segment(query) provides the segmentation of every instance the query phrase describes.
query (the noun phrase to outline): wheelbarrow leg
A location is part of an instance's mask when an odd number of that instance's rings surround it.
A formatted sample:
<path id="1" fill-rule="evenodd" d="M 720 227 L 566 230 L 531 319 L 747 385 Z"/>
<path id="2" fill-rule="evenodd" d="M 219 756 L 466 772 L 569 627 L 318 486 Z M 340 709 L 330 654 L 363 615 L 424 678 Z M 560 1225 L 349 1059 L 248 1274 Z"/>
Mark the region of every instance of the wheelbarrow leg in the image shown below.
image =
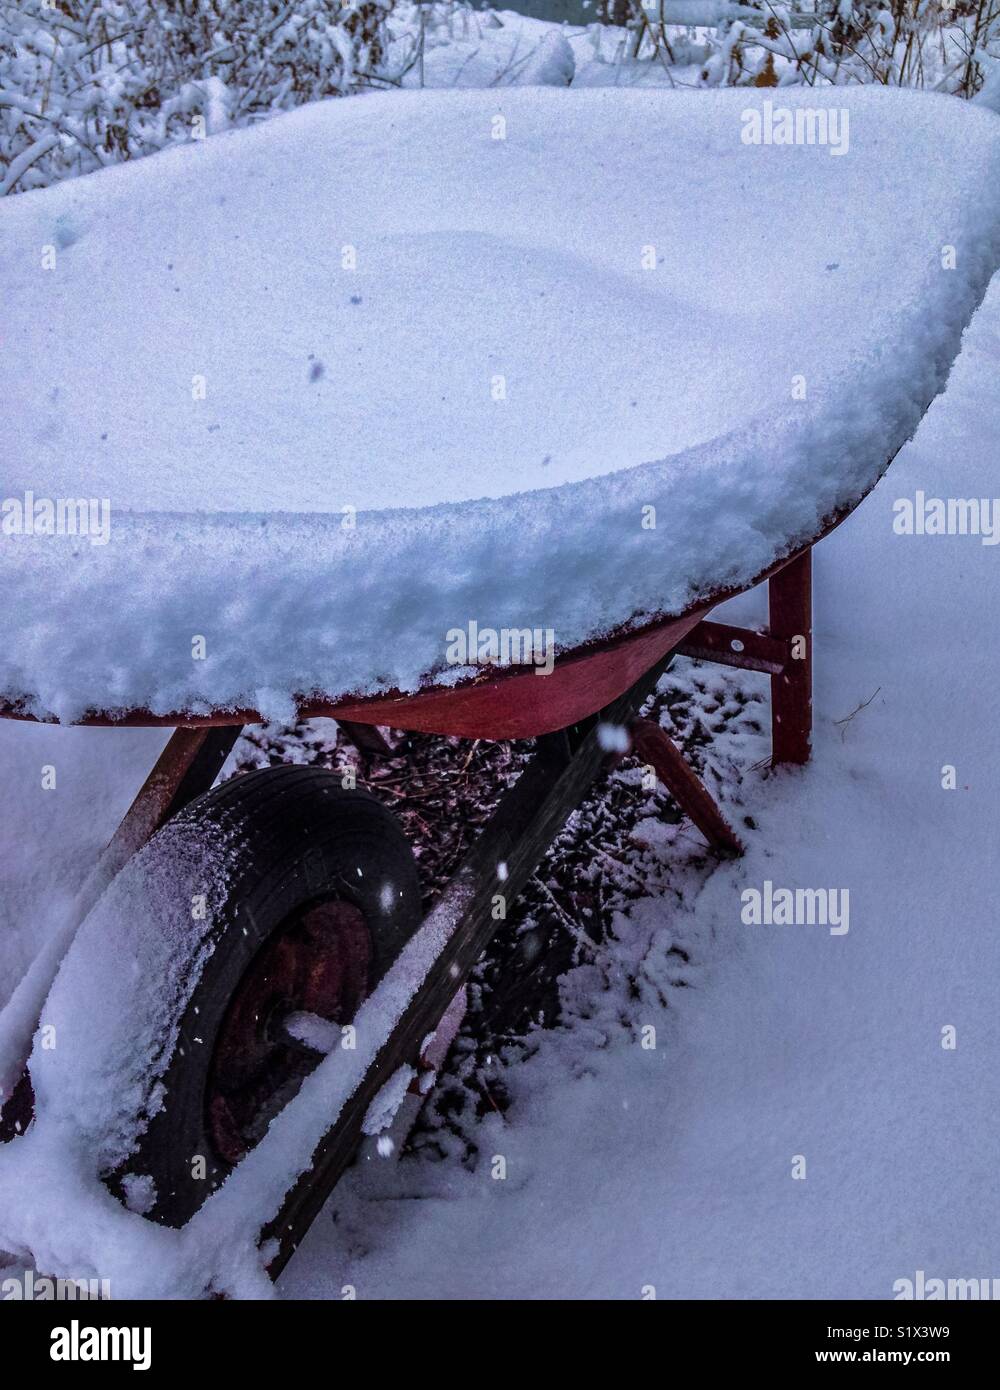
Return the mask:
<path id="1" fill-rule="evenodd" d="M 378 726 L 362 724 L 344 720 L 337 720 L 338 726 L 348 740 L 362 754 L 378 756 L 391 756 L 393 749 Z"/>
<path id="2" fill-rule="evenodd" d="M 772 765 L 808 763 L 810 757 L 812 720 L 812 552 L 810 547 L 769 579 L 769 635 L 784 643 L 788 654 L 782 672 L 771 675 L 772 731 Z"/>
<path id="3" fill-rule="evenodd" d="M 712 847 L 727 853 L 742 855 L 743 847 L 723 816 L 716 803 L 697 775 L 688 765 L 680 751 L 661 727 L 650 719 L 636 718 L 628 724 L 635 755 L 653 768 L 674 799 L 701 832 Z"/>
<path id="4" fill-rule="evenodd" d="M 133 854 L 139 849 L 173 816 L 194 799 L 211 788 L 242 731 L 242 724 L 216 726 L 180 727 L 175 730 L 104 852 L 98 865 L 102 882 L 88 885 L 90 901 L 86 911 Z"/>

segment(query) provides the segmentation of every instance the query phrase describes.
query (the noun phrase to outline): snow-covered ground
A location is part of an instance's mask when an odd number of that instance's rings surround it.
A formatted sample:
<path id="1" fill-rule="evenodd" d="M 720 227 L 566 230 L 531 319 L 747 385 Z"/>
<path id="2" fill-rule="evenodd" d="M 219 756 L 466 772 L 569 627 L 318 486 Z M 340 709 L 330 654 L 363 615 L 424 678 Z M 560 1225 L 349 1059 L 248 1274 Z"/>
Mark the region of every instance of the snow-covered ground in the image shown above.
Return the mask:
<path id="1" fill-rule="evenodd" d="M 649 898 L 633 910 L 629 955 L 661 955 L 676 941 L 694 956 L 683 987 L 668 990 L 668 1008 L 630 1002 L 626 988 L 590 997 L 591 1020 L 580 1013 L 589 975 L 570 983 L 572 1026 L 541 1038 L 536 1055 L 506 1075 L 514 1105 L 481 1123 L 475 1167 L 422 1159 L 382 1165 L 374 1157 L 348 1177 L 281 1282 L 286 1297 L 340 1298 L 346 1285 L 365 1298 L 641 1298 L 651 1285 L 658 1297 L 890 1298 L 901 1279 L 994 1277 L 1000 1270 L 1000 1222 L 993 1198 L 1000 1106 L 1000 939 L 996 930 L 996 860 L 1000 797 L 1000 730 L 996 716 L 998 552 L 973 536 L 895 536 L 894 499 L 994 496 L 1000 422 L 1000 284 L 995 284 L 972 326 L 946 392 L 874 494 L 816 553 L 817 700 L 814 762 L 805 772 L 744 779 L 740 795 L 759 825 L 740 864 L 720 869 L 683 905 Z M 741 920 L 741 889 L 774 885 L 849 889 L 850 930 L 837 936 L 820 926 L 745 926 Z M 646 1024 L 656 1027 L 656 1050 L 640 1045 Z M 492 1177 L 496 1155 L 506 1158 L 506 1179 Z M 948 765 L 957 771 L 955 790 L 941 786 Z"/>
<path id="2" fill-rule="evenodd" d="M 543 82 L 552 85 L 639 87 L 696 86 L 699 66 L 711 51 L 703 41 L 704 31 L 673 30 L 671 36 L 676 61 L 671 65 L 647 54 L 640 62 L 631 60 L 629 36 L 621 29 L 596 23 L 558 25 L 509 10 L 479 12 L 462 9 L 433 13 L 425 11 L 422 57 L 412 58 L 415 44 L 419 53 L 419 28 L 404 8 L 400 11 L 401 31 L 389 53 L 402 70 L 403 87 L 465 87 L 492 88 Z"/>

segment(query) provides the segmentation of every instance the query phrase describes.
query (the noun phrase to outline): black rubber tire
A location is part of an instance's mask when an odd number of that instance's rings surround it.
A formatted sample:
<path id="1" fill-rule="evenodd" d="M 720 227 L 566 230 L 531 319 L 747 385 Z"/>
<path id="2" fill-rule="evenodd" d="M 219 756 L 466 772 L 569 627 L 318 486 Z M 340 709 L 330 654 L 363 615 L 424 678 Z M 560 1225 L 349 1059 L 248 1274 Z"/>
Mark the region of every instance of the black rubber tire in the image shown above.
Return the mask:
<path id="1" fill-rule="evenodd" d="M 194 801 L 181 814 L 182 819 L 213 830 L 220 828 L 238 842 L 235 871 L 230 872 L 224 904 L 212 914 L 214 947 L 180 1019 L 172 1055 L 158 1068 L 165 1091 L 163 1106 L 153 1117 L 123 1169 L 109 1178 L 109 1186 L 121 1193 L 124 1174 L 153 1178 L 156 1202 L 144 1214 L 172 1227 L 184 1224 L 231 1170 L 213 1149 L 206 1113 L 206 1093 L 214 1047 L 231 998 L 257 953 L 304 907 L 333 898 L 351 903 L 363 913 L 370 934 L 372 951 L 368 988 L 374 987 L 415 930 L 421 918 L 421 896 L 415 861 L 400 826 L 387 808 L 364 792 L 343 790 L 338 775 L 322 769 L 288 766 L 261 770 L 231 779 Z M 201 1179 L 192 1173 L 196 1155 L 204 1158 L 208 1171 Z M 391 902 L 382 886 L 394 885 Z M 193 938 L 193 955 L 204 950 Z"/>

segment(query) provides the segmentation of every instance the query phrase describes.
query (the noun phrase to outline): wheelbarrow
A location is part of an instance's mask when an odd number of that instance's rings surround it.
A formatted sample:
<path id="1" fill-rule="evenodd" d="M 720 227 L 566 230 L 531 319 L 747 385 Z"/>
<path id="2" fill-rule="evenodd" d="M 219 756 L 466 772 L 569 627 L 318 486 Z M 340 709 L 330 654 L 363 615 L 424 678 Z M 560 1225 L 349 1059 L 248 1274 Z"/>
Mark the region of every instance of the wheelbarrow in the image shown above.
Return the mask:
<path id="1" fill-rule="evenodd" d="M 410 1080 L 482 952 L 574 808 L 625 750 L 655 773 L 716 854 L 740 854 L 740 837 L 668 735 L 641 710 L 677 654 L 769 676 L 774 766 L 807 763 L 812 719 L 811 549 L 872 490 L 945 381 L 965 327 L 1000 260 L 1000 141 L 992 114 L 915 94 L 810 89 L 782 97 L 792 111 L 843 105 L 851 112 L 851 150 L 753 148 L 740 138 L 746 93 L 554 92 L 403 94 L 320 104 L 252 130 L 12 202 L 0 220 L 15 245 L 54 236 L 68 263 L 65 280 L 24 279 L 12 301 L 16 328 L 30 336 L 55 313 L 69 341 L 38 342 L 70 379 L 90 337 L 92 276 L 102 276 L 105 371 L 71 382 L 68 416 L 43 380 L 4 360 L 23 402 L 17 482 L 31 498 L 72 496 L 67 459 L 90 458 L 89 492 L 124 498 L 113 537 L 24 528 L 3 553 L 7 597 L 23 619 L 5 647 L 0 715 L 107 727 L 172 726 L 171 738 L 76 901 L 0 1014 L 2 1134 L 15 1151 L 44 1119 L 50 1078 L 74 1059 L 30 1044 L 53 1009 L 90 1048 L 96 1021 L 71 997 L 76 972 L 112 925 L 108 1018 L 125 1078 L 113 1120 L 87 1130 L 99 1176 L 132 1211 L 181 1232 L 240 1203 L 270 1275 L 279 1274 L 377 1118 Z M 425 919 L 411 850 L 389 810 L 330 771 L 282 766 L 215 782 L 243 727 L 277 717 L 330 716 L 361 750 L 378 757 L 385 727 L 467 739 L 534 740 L 534 753 Z M 560 638 L 545 663 L 442 662 L 443 616 L 472 620 L 491 602 L 520 631 L 539 614 Z M 842 229 L 830 207 L 867 208 L 894 157 L 920 147 L 935 172 L 898 188 L 891 209 Z M 766 582 L 767 631 L 735 627 L 710 616 L 721 603 Z M 305 212 L 341 229 L 321 257 L 298 246 Z M 105 1056 L 73 1098 L 81 1114 L 116 1077 Z M 225 411 L 211 415 L 213 371 L 195 371 L 206 335 L 213 341 Z M 153 236 L 138 284 L 116 243 Z M 470 359 L 487 394 L 455 423 Z M 177 657 L 177 632 L 200 643 L 213 611 L 207 662 Z M 331 483 L 320 467 L 343 420 L 342 465 Z M 670 438 L 656 463 L 650 458 L 645 406 Z M 308 354 L 318 304 L 337 332 Z M 736 226 L 731 211 L 736 176 L 755 188 Z M 684 236 L 691 262 L 672 269 L 663 248 Z M 608 159 L 627 128 L 633 172 Z M 170 393 L 190 370 L 191 409 Z M 497 267 L 500 287 L 482 291 L 484 267 Z M 491 461 L 468 477 L 474 445 Z M 517 370 L 502 372 L 496 336 Z M 581 188 L 574 166 L 600 173 Z M 781 399 L 758 399 L 779 378 Z"/>

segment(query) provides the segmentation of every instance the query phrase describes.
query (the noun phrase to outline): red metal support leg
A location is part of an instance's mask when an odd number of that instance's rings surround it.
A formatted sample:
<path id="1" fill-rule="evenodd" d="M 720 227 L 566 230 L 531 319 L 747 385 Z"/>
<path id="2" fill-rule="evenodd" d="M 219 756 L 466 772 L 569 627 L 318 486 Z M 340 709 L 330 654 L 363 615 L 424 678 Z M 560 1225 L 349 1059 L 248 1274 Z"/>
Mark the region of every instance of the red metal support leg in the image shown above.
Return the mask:
<path id="1" fill-rule="evenodd" d="M 680 751 L 660 726 L 651 720 L 636 718 L 628 724 L 635 756 L 652 767 L 673 798 L 701 832 L 712 847 L 733 854 L 742 854 L 743 847 L 704 785 L 687 763 Z"/>
<path id="2" fill-rule="evenodd" d="M 769 579 L 769 635 L 787 645 L 788 658 L 782 673 L 771 675 L 772 729 L 772 766 L 783 764 L 805 764 L 810 759 L 812 719 L 812 554 L 811 547 Z"/>
<path id="3" fill-rule="evenodd" d="M 103 882 L 93 885 L 99 894 L 130 858 L 174 815 L 198 796 L 211 788 L 242 731 L 241 723 L 223 726 L 181 727 L 174 730 L 155 765 L 116 831 L 102 858 Z"/>
<path id="4" fill-rule="evenodd" d="M 773 675 L 781 672 L 786 664 L 787 650 L 785 645 L 769 634 L 704 620 L 697 624 L 675 650 L 679 654 L 690 658 Z"/>

